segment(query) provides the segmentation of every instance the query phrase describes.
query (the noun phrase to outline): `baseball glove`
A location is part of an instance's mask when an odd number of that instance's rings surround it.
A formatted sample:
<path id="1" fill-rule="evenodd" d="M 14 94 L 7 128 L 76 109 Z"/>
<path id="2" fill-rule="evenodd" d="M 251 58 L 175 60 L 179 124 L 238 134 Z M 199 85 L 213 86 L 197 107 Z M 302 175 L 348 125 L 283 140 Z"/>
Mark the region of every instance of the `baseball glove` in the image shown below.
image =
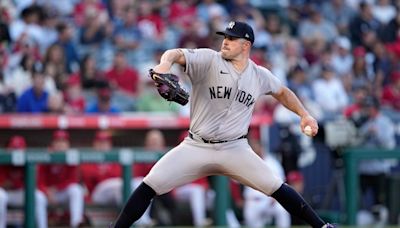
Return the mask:
<path id="1" fill-rule="evenodd" d="M 149 75 L 154 82 L 160 95 L 164 98 L 169 101 L 173 101 L 177 103 L 182 105 L 186 105 L 188 102 L 189 95 L 180 85 L 178 76 L 175 75 L 170 73 L 158 73 L 156 72 L 152 69 L 149 70 Z"/>

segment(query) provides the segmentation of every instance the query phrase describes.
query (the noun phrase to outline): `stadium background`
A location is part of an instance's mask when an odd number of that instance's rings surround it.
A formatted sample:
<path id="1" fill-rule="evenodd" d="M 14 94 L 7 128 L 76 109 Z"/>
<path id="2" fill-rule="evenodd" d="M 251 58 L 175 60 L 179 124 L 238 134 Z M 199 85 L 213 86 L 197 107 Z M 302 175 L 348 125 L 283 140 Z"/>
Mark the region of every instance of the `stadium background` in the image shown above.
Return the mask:
<path id="1" fill-rule="evenodd" d="M 2 0 L 0 6 L 0 62 L 1 66 L 0 97 L 0 145 L 6 149 L 8 139 L 15 134 L 25 136 L 28 148 L 48 148 L 52 139 L 52 133 L 57 129 L 67 129 L 70 134 L 71 144 L 73 148 L 90 147 L 96 130 L 105 129 L 111 132 L 115 148 L 124 147 L 142 147 L 145 133 L 150 129 L 159 129 L 165 134 L 167 146 L 173 146 L 177 143 L 179 136 L 188 126 L 188 108 L 169 103 L 160 98 L 146 76 L 148 69 L 155 64 L 164 49 L 179 47 L 193 48 L 210 47 L 218 50 L 220 39 L 214 32 L 223 29 L 230 20 L 245 20 L 254 27 L 256 40 L 252 54 L 253 61 L 268 68 L 297 94 L 321 123 L 321 133 L 313 141 L 301 135 L 296 127 L 298 120 L 269 98 L 257 102 L 252 128 L 260 130 L 261 141 L 267 150 L 282 160 L 286 159 L 298 161 L 283 164 L 287 171 L 299 171 L 304 177 L 304 196 L 326 217 L 334 222 L 346 222 L 346 199 L 354 196 L 345 193 L 343 156 L 349 147 L 369 147 L 375 149 L 377 154 L 390 148 L 373 141 L 358 141 L 358 131 L 363 122 L 359 119 L 360 110 L 371 100 L 378 101 L 380 113 L 388 117 L 393 123 L 397 149 L 400 141 L 399 109 L 400 93 L 400 30 L 399 1 L 381 0 L 360 1 L 356 0 L 309 1 L 303 0 L 260 1 L 250 0 L 214 1 L 210 0 L 194 1 L 164 0 L 160 1 L 130 0 L 59 0 Z M 390 196 L 399 190 L 398 166 L 394 165 L 383 177 L 387 183 L 385 208 L 389 209 L 388 224 L 399 224 L 399 201 Z M 41 74 L 44 80 L 44 90 L 48 95 L 42 104 L 27 105 L 21 95 L 33 85 L 35 74 Z M 299 145 L 289 145 L 294 153 L 287 158 L 284 149 L 287 142 L 297 141 Z M 379 213 L 372 213 L 375 220 L 380 221 Z M 183 76 L 183 85 L 190 89 L 186 80 Z M 184 76 L 180 69 L 176 69 L 176 73 Z M 331 84 L 324 76 L 329 75 Z M 372 199 L 366 198 L 367 203 Z"/>

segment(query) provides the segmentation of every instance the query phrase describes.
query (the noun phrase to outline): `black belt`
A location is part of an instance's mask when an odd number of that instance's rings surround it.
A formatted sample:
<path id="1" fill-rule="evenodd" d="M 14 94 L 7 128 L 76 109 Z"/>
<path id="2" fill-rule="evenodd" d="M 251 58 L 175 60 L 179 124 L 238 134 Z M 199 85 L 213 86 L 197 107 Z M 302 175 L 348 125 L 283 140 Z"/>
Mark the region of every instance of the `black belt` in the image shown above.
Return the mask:
<path id="1" fill-rule="evenodd" d="M 224 143 L 237 140 L 245 138 L 247 138 L 247 135 L 242 135 L 244 136 L 241 136 L 238 138 L 231 140 L 209 140 L 199 137 L 200 138 L 201 138 L 204 143 L 215 144 L 220 143 Z M 193 135 L 190 131 L 189 133 L 189 137 L 192 139 L 194 139 Z"/>

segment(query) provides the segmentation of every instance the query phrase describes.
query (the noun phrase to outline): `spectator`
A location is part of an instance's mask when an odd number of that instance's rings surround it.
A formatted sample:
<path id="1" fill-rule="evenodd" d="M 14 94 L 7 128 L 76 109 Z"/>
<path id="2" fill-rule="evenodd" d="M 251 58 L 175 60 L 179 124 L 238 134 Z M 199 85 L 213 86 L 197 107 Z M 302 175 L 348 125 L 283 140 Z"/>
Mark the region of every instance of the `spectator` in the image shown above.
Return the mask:
<path id="1" fill-rule="evenodd" d="M 5 19 L 3 15 L 5 15 L 2 13 L 6 12 L 4 8 L 0 6 L 0 43 L 5 43 L 7 46 L 11 44 L 11 38 L 9 30 L 9 25 L 7 21 Z"/>
<path id="2" fill-rule="evenodd" d="M 27 89 L 32 86 L 32 71 L 35 60 L 34 56 L 31 54 L 24 54 L 21 59 L 17 68 L 13 69 L 10 73 L 11 74 L 5 74 L 4 77 L 5 75 L 4 81 L 5 85 L 12 89 L 15 93 L 17 97 L 21 96 L 22 93 Z"/>
<path id="3" fill-rule="evenodd" d="M 337 37 L 338 33 L 336 28 L 334 24 L 324 18 L 319 9 L 314 6 L 311 7 L 310 18 L 305 20 L 300 23 L 299 32 L 299 36 L 306 46 L 310 45 L 311 41 L 317 40 L 321 42 L 331 42 Z"/>
<path id="4" fill-rule="evenodd" d="M 332 66 L 347 89 L 348 82 L 350 75 L 352 71 L 353 61 L 353 57 L 351 53 L 351 45 L 350 41 L 347 37 L 341 36 L 342 37 L 338 37 L 335 41 L 335 44 L 332 56 Z"/>
<path id="5" fill-rule="evenodd" d="M 45 76 L 42 70 L 37 68 L 41 67 L 34 67 L 32 74 L 32 87 L 27 89 L 18 99 L 17 106 L 17 112 L 28 113 L 41 113 L 49 111 L 48 102 L 50 94 L 45 90 L 44 86 L 45 82 Z"/>
<path id="6" fill-rule="evenodd" d="M 391 59 L 387 49 L 386 48 L 383 42 L 379 41 L 377 41 L 374 45 L 372 51 L 373 51 L 374 59 L 372 63 L 374 73 L 375 73 L 374 83 L 374 87 L 377 91 L 381 91 L 383 86 L 389 84 L 391 72 L 394 67 Z"/>
<path id="7" fill-rule="evenodd" d="M 25 203 L 24 198 L 25 194 L 24 183 L 24 166 L 5 165 L 0 167 L 1 168 L 0 175 L 0 228 L 6 228 L 7 218 L 7 205 L 17 206 L 21 206 Z M 46 197 L 42 191 L 36 189 L 35 194 L 35 212 L 36 224 L 38 228 L 47 228 L 47 201 Z M 16 151 L 21 152 L 26 149 L 26 142 L 23 136 L 15 135 L 9 138 L 7 146 L 7 151 L 12 152 Z"/>
<path id="8" fill-rule="evenodd" d="M 138 27 L 143 37 L 143 41 L 141 44 L 141 48 L 140 57 L 142 61 L 146 61 L 151 60 L 152 54 L 156 49 L 160 48 L 164 48 L 168 45 L 167 38 L 167 27 L 163 19 L 160 14 L 160 11 L 155 8 L 153 3 L 146 1 L 140 1 L 139 3 Z"/>
<path id="9" fill-rule="evenodd" d="M 373 72 L 371 72 L 371 68 L 366 59 L 366 55 L 367 55 L 365 48 L 362 46 L 358 46 L 353 49 L 353 54 L 354 60 L 352 68 L 352 76 L 350 80 L 350 84 L 352 87 L 352 89 L 357 87 L 364 86 L 368 88 L 370 92 L 372 92 L 374 77 Z"/>
<path id="10" fill-rule="evenodd" d="M 122 92 L 128 94 L 132 96 L 137 96 L 137 89 L 139 78 L 138 72 L 127 64 L 125 56 L 123 51 L 118 51 L 115 55 L 113 65 L 111 69 L 106 72 L 106 76 L 110 83 L 113 88 Z"/>
<path id="11" fill-rule="evenodd" d="M 387 42 L 390 43 L 395 42 L 398 38 L 399 37 L 398 32 L 400 28 L 400 13 L 398 12 L 397 12 L 395 17 L 384 26 L 379 34 L 379 36 L 383 42 Z"/>
<path id="12" fill-rule="evenodd" d="M 359 128 L 358 133 L 360 137 L 359 145 L 365 148 L 386 149 L 392 149 L 396 146 L 395 139 L 395 130 L 392 121 L 380 111 L 380 104 L 377 98 L 372 97 L 368 97 L 363 101 L 362 112 L 366 120 Z M 384 159 L 373 159 L 369 160 L 364 160 L 360 162 L 359 167 L 361 189 L 364 197 L 372 189 L 373 200 L 370 202 L 363 200 L 362 209 L 372 210 L 373 208 L 378 206 L 382 210 L 388 210 L 384 205 L 386 201 L 385 196 L 385 190 L 387 186 L 385 183 L 385 176 L 389 175 L 391 167 L 394 165 L 392 160 Z M 381 221 L 384 225 L 386 221 Z M 385 220 L 385 218 L 380 218 L 381 220 Z"/>
<path id="13" fill-rule="evenodd" d="M 83 93 L 80 79 L 78 75 L 73 75 L 68 78 L 66 85 L 66 87 L 63 94 L 63 98 L 65 103 L 64 110 L 66 114 L 80 114 L 84 113 L 86 105 L 86 101 L 83 95 Z"/>
<path id="14" fill-rule="evenodd" d="M 124 52 L 118 51 L 115 55 L 113 65 L 111 69 L 106 72 L 106 76 L 110 84 L 112 89 L 116 92 L 115 94 L 118 98 L 116 99 L 118 107 L 122 110 L 129 111 L 136 109 L 135 104 L 135 99 L 138 94 L 139 76 L 137 70 L 129 66 L 126 61 Z"/>
<path id="15" fill-rule="evenodd" d="M 363 45 L 363 37 L 367 35 L 369 33 L 375 33 L 379 29 L 381 25 L 379 21 L 373 16 L 371 6 L 369 3 L 363 1 L 359 4 L 359 8 L 358 15 L 354 17 L 350 24 L 349 30 L 352 43 L 356 46 Z"/>
<path id="16" fill-rule="evenodd" d="M 77 71 L 79 66 L 78 65 L 80 61 L 76 48 L 76 46 L 72 39 L 73 39 L 74 28 L 70 25 L 66 23 L 60 22 L 56 27 L 58 34 L 58 38 L 56 42 L 56 44 L 60 45 L 63 49 L 63 51 L 65 58 L 66 72 L 69 73 L 75 72 Z"/>
<path id="17" fill-rule="evenodd" d="M 196 1 L 192 0 L 174 0 L 169 6 L 169 13 L 168 17 L 169 23 L 179 31 L 185 31 L 189 29 L 191 27 L 193 27 L 192 22 L 196 20 L 197 12 L 196 4 L 195 6 Z"/>
<path id="18" fill-rule="evenodd" d="M 368 88 L 364 86 L 359 86 L 361 87 L 356 87 L 352 92 L 351 101 L 349 105 L 345 108 L 343 113 L 346 118 L 352 119 L 355 123 L 357 126 L 360 121 L 359 118 L 361 118 L 361 110 L 362 104 L 367 96 L 369 92 Z"/>
<path id="19" fill-rule="evenodd" d="M 25 35 L 28 41 L 34 43 L 40 43 L 41 39 L 45 36 L 39 24 L 40 20 L 40 16 L 42 8 L 32 5 L 22 10 L 20 15 L 20 19 L 12 21 L 10 25 L 10 31 L 11 38 L 14 42 L 18 40 Z"/>
<path id="20" fill-rule="evenodd" d="M 53 44 L 47 49 L 43 63 L 44 67 L 44 71 L 46 75 L 51 77 L 54 81 L 58 90 L 63 89 L 65 85 L 67 78 L 67 67 L 65 59 L 65 55 L 64 50 L 62 46 L 58 44 Z"/>
<path id="21" fill-rule="evenodd" d="M 89 202 L 100 205 L 122 205 L 122 189 L 123 183 L 121 178 L 122 174 L 121 166 L 116 163 L 87 163 L 81 165 L 81 169 L 82 179 L 89 192 Z M 93 143 L 93 147 L 97 152 L 110 153 L 113 146 L 111 133 L 106 131 L 97 131 Z M 138 222 L 137 225 L 148 225 L 152 222 L 148 211 Z M 133 189 L 137 187 L 134 180 L 132 180 L 132 187 Z"/>
<path id="22" fill-rule="evenodd" d="M 75 165 L 53 164 L 46 165 L 40 165 L 38 172 L 38 187 L 46 194 L 50 204 L 66 204 L 69 206 L 70 220 L 70 227 L 77 227 L 83 222 L 84 204 L 84 191 L 81 185 L 79 185 L 79 168 Z M 50 153 L 63 152 L 69 153 L 70 143 L 69 133 L 63 130 L 57 130 L 53 132 L 53 138 L 49 150 Z"/>
<path id="23" fill-rule="evenodd" d="M 313 92 L 315 96 L 316 101 L 322 109 L 324 113 L 325 118 L 331 118 L 338 114 L 342 112 L 344 108 L 348 103 L 348 97 L 346 92 L 340 80 L 338 79 L 336 74 L 332 67 L 326 65 L 322 67 L 321 77 L 312 82 L 312 86 Z"/>
<path id="24" fill-rule="evenodd" d="M 192 26 L 184 30 L 183 31 L 179 41 L 178 44 L 180 47 L 193 48 L 202 48 L 207 47 L 211 45 L 210 32 L 206 24 L 202 21 L 196 18 L 194 18 L 191 22 Z"/>
<path id="25" fill-rule="evenodd" d="M 267 224 L 270 224 L 273 220 L 276 227 L 283 228 L 287 228 L 291 226 L 290 214 L 278 203 L 272 198 L 263 194 L 260 192 L 249 187 L 245 187 L 244 194 L 244 218 L 246 225 L 250 227 L 259 228 L 263 227 Z M 285 178 L 285 174 L 282 166 L 279 161 L 274 158 L 272 154 L 267 154 L 264 150 L 259 139 L 254 137 L 249 138 L 249 142 L 252 148 L 260 158 L 264 160 L 266 164 L 284 180 Z"/>
<path id="26" fill-rule="evenodd" d="M 82 87 L 87 91 L 94 89 L 96 86 L 98 81 L 106 79 L 102 72 L 97 69 L 96 64 L 96 60 L 92 55 L 88 54 L 83 57 L 81 62 L 80 63 L 79 71 L 75 74 L 73 75 L 77 75 L 80 77 L 81 81 Z"/>
<path id="27" fill-rule="evenodd" d="M 97 97 L 97 101 L 89 106 L 86 111 L 88 113 L 111 114 L 115 114 L 120 112 L 112 103 L 111 99 L 112 99 L 113 92 L 108 83 L 106 82 L 99 82 L 99 84 L 97 87 L 96 91 Z"/>
<path id="28" fill-rule="evenodd" d="M 394 5 L 393 6 L 390 0 L 377 0 L 373 6 L 372 4 L 372 13 L 375 18 L 383 25 L 385 25 L 395 17 L 397 13 L 397 11 Z"/>
<path id="29" fill-rule="evenodd" d="M 122 22 L 115 21 L 115 25 L 114 36 L 113 40 L 115 44 L 115 48 L 119 50 L 125 50 L 125 54 L 128 64 L 133 67 L 134 66 L 138 67 L 138 64 L 140 64 L 140 58 L 138 58 L 138 53 L 137 49 L 140 49 L 140 45 L 142 41 L 142 36 L 141 32 L 138 27 L 137 20 L 137 9 L 132 6 L 128 6 L 127 8 L 123 10 L 122 18 Z"/>
<path id="30" fill-rule="evenodd" d="M 228 20 L 228 14 L 225 8 L 218 2 L 214 0 L 202 0 L 197 6 L 197 18 L 208 24 L 215 20 L 221 20 L 225 22 Z"/>
<path id="31" fill-rule="evenodd" d="M 393 111 L 400 111 L 400 71 L 395 71 L 397 72 L 392 73 L 391 78 L 391 83 L 390 83 L 384 87 L 381 98 L 382 106 L 386 107 Z"/>
<path id="32" fill-rule="evenodd" d="M 343 35 L 347 35 L 349 31 L 349 25 L 351 20 L 354 16 L 355 15 L 355 11 L 349 6 L 346 0 L 333 0 L 331 1 L 327 1 L 323 3 L 322 10 L 322 15 L 328 20 L 335 25 L 338 30 L 339 34 Z"/>

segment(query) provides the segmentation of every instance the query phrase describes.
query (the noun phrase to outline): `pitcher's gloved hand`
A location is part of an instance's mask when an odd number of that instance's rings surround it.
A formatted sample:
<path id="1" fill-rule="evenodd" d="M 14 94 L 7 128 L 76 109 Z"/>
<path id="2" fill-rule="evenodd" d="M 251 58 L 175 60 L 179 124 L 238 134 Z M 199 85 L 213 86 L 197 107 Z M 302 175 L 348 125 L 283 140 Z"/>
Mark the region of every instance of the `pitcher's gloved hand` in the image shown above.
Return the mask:
<path id="1" fill-rule="evenodd" d="M 152 69 L 149 70 L 149 75 L 154 82 L 160 95 L 167 100 L 177 102 L 178 104 L 185 105 L 188 103 L 189 94 L 180 86 L 178 76 L 175 75 L 170 73 L 158 73 L 156 72 Z"/>

